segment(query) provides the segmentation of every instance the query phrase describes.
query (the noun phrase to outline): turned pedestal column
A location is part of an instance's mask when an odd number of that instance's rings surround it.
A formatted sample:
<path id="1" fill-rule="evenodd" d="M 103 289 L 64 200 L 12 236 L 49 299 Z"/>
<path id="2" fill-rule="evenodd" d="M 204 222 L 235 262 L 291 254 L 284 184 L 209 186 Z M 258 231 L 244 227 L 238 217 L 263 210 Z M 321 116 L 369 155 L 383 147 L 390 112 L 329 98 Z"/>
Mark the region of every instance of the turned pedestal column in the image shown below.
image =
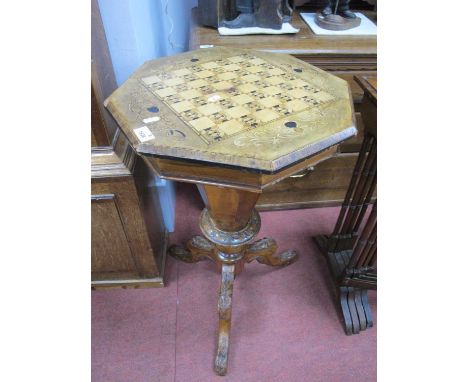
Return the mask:
<path id="1" fill-rule="evenodd" d="M 208 203 L 207 208 L 203 210 L 200 219 L 200 227 L 205 237 L 195 236 L 188 242 L 185 249 L 179 246 L 172 246 L 169 250 L 170 254 L 180 260 L 187 262 L 196 262 L 209 258 L 221 266 L 221 285 L 219 291 L 218 304 L 219 320 L 218 343 L 214 367 L 217 374 L 226 375 L 229 344 L 229 334 L 231 323 L 231 314 L 234 276 L 241 272 L 245 262 L 256 260 L 260 263 L 275 266 L 283 266 L 293 263 L 297 258 L 297 254 L 293 251 L 288 251 L 281 254 L 275 254 L 277 246 L 273 238 L 264 238 L 251 243 L 260 228 L 260 216 L 254 207 L 260 194 L 258 193 L 223 187 L 204 185 Z"/>

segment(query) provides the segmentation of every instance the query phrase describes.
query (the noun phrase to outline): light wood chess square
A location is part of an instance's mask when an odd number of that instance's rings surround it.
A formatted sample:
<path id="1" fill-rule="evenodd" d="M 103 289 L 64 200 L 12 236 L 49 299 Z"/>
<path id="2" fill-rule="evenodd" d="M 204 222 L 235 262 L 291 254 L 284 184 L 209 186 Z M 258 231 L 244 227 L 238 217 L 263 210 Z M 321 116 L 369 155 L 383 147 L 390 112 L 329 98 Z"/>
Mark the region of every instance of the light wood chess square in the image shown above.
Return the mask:
<path id="1" fill-rule="evenodd" d="M 262 110 L 257 112 L 253 114 L 254 117 L 262 122 L 268 122 L 278 118 L 279 116 L 278 114 L 269 109 L 265 109 L 267 110 Z"/>
<path id="2" fill-rule="evenodd" d="M 175 77 L 170 79 L 164 80 L 164 84 L 167 86 L 175 86 L 181 84 L 185 82 L 183 78 Z"/>
<path id="3" fill-rule="evenodd" d="M 202 79 L 200 79 L 196 80 L 187 82 L 187 85 L 191 88 L 193 89 L 208 85 L 208 83 L 206 80 Z"/>
<path id="4" fill-rule="evenodd" d="M 254 74 L 250 74 L 241 77 L 241 80 L 245 82 L 253 82 L 257 81 L 261 79 L 262 78 Z"/>
<path id="5" fill-rule="evenodd" d="M 203 129 L 211 127 L 215 125 L 213 121 L 207 117 L 202 117 L 197 119 L 189 121 L 188 123 L 192 126 L 198 131 L 202 131 Z"/>
<path id="6" fill-rule="evenodd" d="M 233 86 L 232 83 L 226 81 L 222 81 L 218 83 L 213 83 L 211 86 L 217 90 L 225 90 L 231 88 Z"/>
<path id="7" fill-rule="evenodd" d="M 224 66 L 223 65 L 223 69 L 226 71 L 233 71 L 241 69 L 241 67 L 239 65 L 235 64 L 229 64 Z"/>
<path id="8" fill-rule="evenodd" d="M 200 68 L 201 67 L 208 70 L 211 69 L 213 69 L 219 67 L 219 65 L 217 63 L 213 62 L 210 62 L 206 63 L 200 64 Z"/>
<path id="9" fill-rule="evenodd" d="M 280 94 L 282 90 L 280 88 L 273 86 L 268 87 L 260 90 L 266 95 L 273 95 Z"/>
<path id="10" fill-rule="evenodd" d="M 286 108 L 291 112 L 295 112 L 303 110 L 308 108 L 309 106 L 304 102 L 300 100 L 297 99 L 286 103 Z"/>
<path id="11" fill-rule="evenodd" d="M 167 97 L 176 94 L 177 92 L 176 90 L 170 87 L 166 88 L 164 88 L 159 90 L 157 89 L 153 91 L 159 96 L 162 97 Z"/>
<path id="12" fill-rule="evenodd" d="M 241 106 L 237 106 L 235 107 L 226 109 L 225 112 L 227 114 L 231 117 L 234 118 L 238 118 L 246 115 L 250 113 L 251 112 L 247 109 Z"/>
<path id="13" fill-rule="evenodd" d="M 177 70 L 171 72 L 173 75 L 181 77 L 182 76 L 188 75 L 192 73 L 191 71 L 185 68 Z"/>
<path id="14" fill-rule="evenodd" d="M 218 129 L 224 133 L 228 135 L 231 135 L 243 130 L 244 128 L 243 124 L 236 120 L 231 120 L 218 125 Z"/>
<path id="15" fill-rule="evenodd" d="M 204 78 L 210 77 L 214 76 L 215 73 L 209 70 L 205 70 L 203 71 L 202 71 L 195 73 L 195 77 L 196 76 L 203 79 Z"/>
<path id="16" fill-rule="evenodd" d="M 311 93 L 302 89 L 298 88 L 300 89 L 295 89 L 289 92 L 288 94 L 293 97 L 296 98 L 302 98 L 311 95 Z"/>
<path id="17" fill-rule="evenodd" d="M 257 87 L 255 85 L 251 84 L 245 84 L 238 86 L 238 88 L 241 92 L 245 93 L 249 93 L 257 89 Z"/>
<path id="18" fill-rule="evenodd" d="M 209 115 L 222 111 L 223 109 L 220 105 L 213 103 L 211 103 L 206 105 L 198 107 L 199 112 L 205 115 Z"/>
<path id="19" fill-rule="evenodd" d="M 188 101 L 184 101 L 176 103 L 170 105 L 175 111 L 180 113 L 181 112 L 188 110 L 194 109 L 194 105 Z"/>
<path id="20" fill-rule="evenodd" d="M 281 102 L 282 101 L 274 97 L 266 97 L 268 98 L 259 99 L 258 102 L 265 107 L 271 107 L 277 105 L 279 105 Z"/>
<path id="21" fill-rule="evenodd" d="M 246 68 L 246 70 L 252 73 L 258 73 L 264 71 L 264 68 L 260 66 L 254 66 Z"/>
<path id="22" fill-rule="evenodd" d="M 241 94 L 231 98 L 231 100 L 235 103 L 239 105 L 242 105 L 246 103 L 254 101 L 254 99 L 246 94 Z"/>
<path id="23" fill-rule="evenodd" d="M 189 89 L 189 90 L 179 93 L 180 97 L 184 98 L 185 99 L 191 99 L 202 96 L 202 93 L 195 89 Z"/>
<path id="24" fill-rule="evenodd" d="M 229 80 L 237 77 L 237 75 L 235 73 L 231 72 L 226 72 L 218 75 L 218 78 L 221 80 Z"/>
<path id="25" fill-rule="evenodd" d="M 277 76 L 273 76 L 275 77 L 265 78 L 265 82 L 266 82 L 271 85 L 277 85 L 285 82 L 284 78 Z"/>
<path id="26" fill-rule="evenodd" d="M 309 85 L 308 83 L 300 79 L 296 79 L 289 82 L 292 86 L 297 87 L 303 87 Z"/>

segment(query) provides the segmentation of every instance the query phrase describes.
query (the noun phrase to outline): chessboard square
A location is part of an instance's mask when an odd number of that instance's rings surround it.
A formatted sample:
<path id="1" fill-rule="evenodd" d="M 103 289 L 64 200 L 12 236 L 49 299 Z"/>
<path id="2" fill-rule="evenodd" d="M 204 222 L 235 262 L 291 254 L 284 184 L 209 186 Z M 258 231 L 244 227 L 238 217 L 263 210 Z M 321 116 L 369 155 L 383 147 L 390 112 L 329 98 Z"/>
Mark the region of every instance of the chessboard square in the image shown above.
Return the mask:
<path id="1" fill-rule="evenodd" d="M 231 98 L 231 100 L 235 103 L 239 105 L 242 105 L 246 103 L 254 101 L 254 99 L 246 94 L 241 94 Z"/>
<path id="2" fill-rule="evenodd" d="M 262 122 L 268 122 L 276 119 L 280 116 L 278 114 L 274 112 L 270 109 L 267 109 L 256 112 L 254 115 L 254 117 Z"/>
<path id="3" fill-rule="evenodd" d="M 244 130 L 244 125 L 240 122 L 237 120 L 231 120 L 218 125 L 218 129 L 225 134 L 230 135 L 232 135 L 241 131 Z"/>
<path id="4" fill-rule="evenodd" d="M 176 94 L 177 92 L 176 90 L 170 87 L 166 87 L 168 88 L 159 89 L 155 89 L 154 91 L 158 96 L 163 97 L 167 97 Z"/>
<path id="5" fill-rule="evenodd" d="M 304 90 L 299 88 L 300 89 L 295 89 L 289 92 L 288 94 L 293 97 L 296 98 L 302 98 L 310 95 L 310 92 Z"/>
<path id="6" fill-rule="evenodd" d="M 233 63 L 238 63 L 242 61 L 244 61 L 244 57 L 240 56 L 235 56 L 227 58 L 227 60 Z"/>
<path id="7" fill-rule="evenodd" d="M 249 60 L 249 62 L 255 65 L 260 65 L 266 63 L 263 59 L 258 58 L 254 58 L 254 59 Z"/>
<path id="8" fill-rule="evenodd" d="M 203 78 L 212 77 L 215 73 L 209 70 L 206 70 L 202 71 L 195 73 L 195 77 L 196 76 L 200 78 Z"/>
<path id="9" fill-rule="evenodd" d="M 300 100 L 296 99 L 287 103 L 286 104 L 287 109 L 292 112 L 295 112 L 303 110 L 308 108 L 310 106 L 304 102 Z"/>
<path id="10" fill-rule="evenodd" d="M 213 121 L 210 118 L 206 117 L 203 117 L 193 120 L 187 122 L 198 131 L 202 131 L 203 129 L 211 127 L 215 125 Z"/>
<path id="11" fill-rule="evenodd" d="M 227 114 L 231 117 L 234 118 L 238 118 L 246 115 L 250 113 L 251 112 L 247 109 L 241 106 L 237 106 L 235 107 L 226 109 L 225 112 Z"/>
<path id="12" fill-rule="evenodd" d="M 266 107 L 270 107 L 278 105 L 282 102 L 278 99 L 274 97 L 266 97 L 268 98 L 259 99 L 258 101 L 262 106 Z"/>
<path id="13" fill-rule="evenodd" d="M 328 93 L 323 91 L 319 91 L 321 92 L 314 93 L 312 97 L 314 99 L 318 100 L 322 102 L 328 102 L 334 99 L 334 97 Z"/>
<path id="14" fill-rule="evenodd" d="M 202 79 L 200 79 L 196 80 L 187 82 L 187 84 L 190 88 L 194 89 L 199 88 L 203 86 L 208 85 L 208 83 L 206 80 Z"/>
<path id="15" fill-rule="evenodd" d="M 260 66 L 254 66 L 246 68 L 246 70 L 252 73 L 258 73 L 264 71 L 264 68 Z"/>
<path id="16" fill-rule="evenodd" d="M 208 62 L 206 63 L 200 64 L 200 68 L 201 67 L 205 69 L 211 69 L 219 67 L 219 65 L 215 62 Z"/>
<path id="17" fill-rule="evenodd" d="M 253 82 L 257 81 L 261 79 L 260 77 L 254 74 L 251 74 L 240 77 L 242 78 L 240 79 L 245 82 Z"/>
<path id="18" fill-rule="evenodd" d="M 181 102 L 175 103 L 170 105 L 175 111 L 179 113 L 185 111 L 189 110 L 194 109 L 194 105 L 191 102 L 187 101 L 183 101 Z"/>
<path id="19" fill-rule="evenodd" d="M 216 92 L 218 93 L 213 93 L 206 96 L 207 101 L 210 102 L 216 102 L 221 101 L 225 99 L 226 99 L 226 94 L 221 92 Z"/>
<path id="20" fill-rule="evenodd" d="M 282 90 L 279 88 L 275 86 L 269 86 L 271 87 L 264 88 L 261 90 L 264 94 L 269 95 L 273 95 L 280 94 Z"/>
<path id="21" fill-rule="evenodd" d="M 221 106 L 215 103 L 211 103 L 206 105 L 198 107 L 198 111 L 205 115 L 210 115 L 219 112 L 223 110 Z"/>
<path id="22" fill-rule="evenodd" d="M 289 82 L 292 86 L 297 87 L 302 87 L 310 85 L 310 84 L 300 79 L 296 79 Z"/>
<path id="23" fill-rule="evenodd" d="M 284 70 L 283 72 L 282 70 L 278 68 L 274 68 L 272 69 L 268 69 L 267 72 L 272 75 L 279 75 L 284 74 Z"/>
<path id="24" fill-rule="evenodd" d="M 174 86 L 179 85 L 185 82 L 184 79 L 177 77 L 169 79 L 163 81 L 166 86 Z"/>
<path id="25" fill-rule="evenodd" d="M 237 88 L 242 92 L 245 93 L 249 93 L 257 89 L 257 86 L 256 86 L 252 84 L 249 83 L 241 85 Z"/>
<path id="26" fill-rule="evenodd" d="M 202 96 L 202 93 L 195 89 L 190 89 L 179 93 L 179 94 L 181 98 L 187 99 L 191 99 Z"/>
<path id="27" fill-rule="evenodd" d="M 238 76 L 234 73 L 230 72 L 226 72 L 218 75 L 218 78 L 221 80 L 230 80 L 237 77 Z"/>
<path id="28" fill-rule="evenodd" d="M 177 70 L 171 72 L 173 75 L 181 77 L 182 76 L 188 75 L 192 73 L 191 71 L 186 68 L 181 69 Z"/>
<path id="29" fill-rule="evenodd" d="M 223 69 L 226 71 L 232 71 L 239 70 L 242 68 L 239 65 L 235 64 L 231 64 L 223 66 Z"/>
<path id="30" fill-rule="evenodd" d="M 284 78 L 277 76 L 272 76 L 274 77 L 266 78 L 265 77 L 265 82 L 266 82 L 271 85 L 277 85 L 285 82 Z"/>
<path id="31" fill-rule="evenodd" d="M 153 75 L 148 77 L 142 78 L 142 80 L 146 85 L 150 85 L 159 82 L 161 82 L 161 80 L 157 75 Z"/>
<path id="32" fill-rule="evenodd" d="M 226 81 L 222 81 L 220 82 L 211 84 L 213 85 L 211 86 L 217 90 L 225 90 L 231 88 L 233 86 L 232 83 Z"/>

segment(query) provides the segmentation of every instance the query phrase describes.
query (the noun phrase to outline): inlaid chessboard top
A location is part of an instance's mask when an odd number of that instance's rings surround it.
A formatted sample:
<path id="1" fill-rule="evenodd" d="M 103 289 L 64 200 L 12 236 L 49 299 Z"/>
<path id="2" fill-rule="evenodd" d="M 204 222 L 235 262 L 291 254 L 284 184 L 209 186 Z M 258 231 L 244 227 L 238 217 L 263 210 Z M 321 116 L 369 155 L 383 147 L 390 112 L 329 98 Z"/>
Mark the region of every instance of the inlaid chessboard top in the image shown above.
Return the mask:
<path id="1" fill-rule="evenodd" d="M 356 134 L 350 92 L 345 81 L 290 56 L 281 54 L 218 47 L 199 50 L 147 62 L 141 67 L 118 89 L 106 101 L 106 106 L 117 121 L 136 151 L 140 153 L 256 169 L 265 172 L 274 172 L 323 150 Z"/>

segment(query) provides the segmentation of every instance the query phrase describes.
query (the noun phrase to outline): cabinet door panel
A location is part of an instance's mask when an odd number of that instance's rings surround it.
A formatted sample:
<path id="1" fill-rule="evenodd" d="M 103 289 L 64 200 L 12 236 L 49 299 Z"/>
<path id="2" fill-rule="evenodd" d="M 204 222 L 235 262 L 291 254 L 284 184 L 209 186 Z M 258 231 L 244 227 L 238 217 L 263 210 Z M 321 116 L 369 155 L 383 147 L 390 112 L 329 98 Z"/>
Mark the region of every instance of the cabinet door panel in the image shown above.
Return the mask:
<path id="1" fill-rule="evenodd" d="M 115 202 L 115 198 L 112 194 L 111 196 L 92 200 L 91 206 L 92 218 L 92 279 L 115 279 L 125 277 L 134 277 L 138 276 L 137 268 L 134 262 L 132 252 L 127 239 L 122 220 Z"/>

